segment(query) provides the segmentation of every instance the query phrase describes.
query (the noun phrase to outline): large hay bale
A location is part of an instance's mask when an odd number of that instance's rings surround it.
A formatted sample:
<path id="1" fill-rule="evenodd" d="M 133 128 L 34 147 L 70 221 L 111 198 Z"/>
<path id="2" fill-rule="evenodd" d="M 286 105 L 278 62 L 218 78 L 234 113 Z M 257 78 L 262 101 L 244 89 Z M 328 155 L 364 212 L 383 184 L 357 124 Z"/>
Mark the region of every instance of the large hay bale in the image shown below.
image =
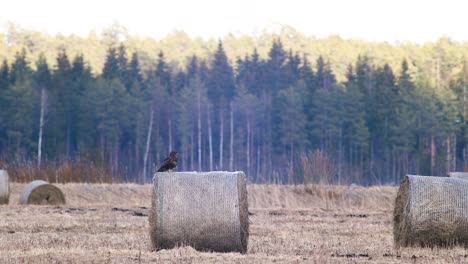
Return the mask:
<path id="1" fill-rule="evenodd" d="M 408 175 L 402 181 L 396 198 L 394 212 L 394 244 L 396 248 L 411 246 L 434 247 L 451 247 L 457 245 L 461 245 L 468 246 L 468 181 L 449 177 L 437 177 Z"/>
<path id="2" fill-rule="evenodd" d="M 65 197 L 63 193 L 59 188 L 44 181 L 40 180 L 33 181 L 25 186 L 20 196 L 20 204 L 48 205 L 58 205 L 65 204 Z"/>
<path id="3" fill-rule="evenodd" d="M 149 217 L 151 242 L 155 249 L 165 249 L 188 244 L 198 250 L 205 250 L 223 252 L 246 252 L 249 232 L 246 180 L 244 172 L 164 172 L 155 174 L 153 181 L 154 185 L 151 211 Z"/>
<path id="4" fill-rule="evenodd" d="M 467 180 L 468 180 L 468 172 L 450 172 L 448 176 L 454 178 L 462 179 Z"/>
<path id="5" fill-rule="evenodd" d="M 9 178 L 8 174 L 6 170 L 0 170 L 0 204 L 8 204 L 9 202 Z"/>

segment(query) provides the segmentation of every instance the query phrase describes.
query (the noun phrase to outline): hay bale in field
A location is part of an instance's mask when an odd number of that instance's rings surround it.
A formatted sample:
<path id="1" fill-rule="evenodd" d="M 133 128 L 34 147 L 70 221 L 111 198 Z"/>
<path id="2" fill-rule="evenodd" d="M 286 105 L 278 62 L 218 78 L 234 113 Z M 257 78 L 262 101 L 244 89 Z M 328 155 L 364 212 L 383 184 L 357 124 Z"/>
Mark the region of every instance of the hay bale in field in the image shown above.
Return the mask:
<path id="1" fill-rule="evenodd" d="M 9 202 L 9 178 L 8 174 L 6 170 L 0 170 L 0 204 L 8 204 Z"/>
<path id="2" fill-rule="evenodd" d="M 154 185 L 151 211 L 149 217 L 151 242 L 155 249 L 166 249 L 181 245 L 189 245 L 198 250 L 208 250 L 222 252 L 246 252 L 249 232 L 246 180 L 244 172 L 163 172 L 156 173 L 153 179 Z"/>
<path id="3" fill-rule="evenodd" d="M 455 178 L 407 175 L 402 181 L 396 198 L 394 212 L 394 225 L 393 229 L 394 237 L 394 244 L 396 248 L 411 246 L 434 247 L 450 247 L 458 245 L 468 246 L 468 181 Z"/>
<path id="4" fill-rule="evenodd" d="M 448 176 L 453 178 L 457 178 L 461 179 L 468 180 L 468 172 L 450 172 Z"/>
<path id="5" fill-rule="evenodd" d="M 20 204 L 48 205 L 58 205 L 65 204 L 65 197 L 63 193 L 59 188 L 44 181 L 40 180 L 33 181 L 25 186 L 20 196 Z"/>

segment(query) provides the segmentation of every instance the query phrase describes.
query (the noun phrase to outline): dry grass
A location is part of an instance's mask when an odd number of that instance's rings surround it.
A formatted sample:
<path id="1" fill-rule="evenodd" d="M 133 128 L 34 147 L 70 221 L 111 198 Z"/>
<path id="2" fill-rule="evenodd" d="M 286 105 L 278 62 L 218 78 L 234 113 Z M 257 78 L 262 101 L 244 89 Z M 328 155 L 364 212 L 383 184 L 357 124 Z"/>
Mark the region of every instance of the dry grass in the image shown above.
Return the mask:
<path id="1" fill-rule="evenodd" d="M 397 189 L 393 187 L 352 188 L 333 186 L 276 186 L 248 185 L 250 211 L 254 213 L 251 218 L 249 245 L 247 254 L 230 253 L 226 254 L 198 252 L 189 247 L 151 252 L 148 234 L 148 219 L 151 185 L 66 184 L 58 186 L 64 191 L 68 205 L 59 207 L 47 206 L 18 206 L 18 198 L 23 184 L 12 184 L 10 206 L 0 206 L 0 263 L 147 263 L 151 262 L 162 263 L 347 263 L 377 262 L 382 263 L 458 263 L 468 261 L 468 251 L 462 248 L 448 249 L 404 249 L 397 251 L 393 249 L 392 222 L 393 202 Z"/>

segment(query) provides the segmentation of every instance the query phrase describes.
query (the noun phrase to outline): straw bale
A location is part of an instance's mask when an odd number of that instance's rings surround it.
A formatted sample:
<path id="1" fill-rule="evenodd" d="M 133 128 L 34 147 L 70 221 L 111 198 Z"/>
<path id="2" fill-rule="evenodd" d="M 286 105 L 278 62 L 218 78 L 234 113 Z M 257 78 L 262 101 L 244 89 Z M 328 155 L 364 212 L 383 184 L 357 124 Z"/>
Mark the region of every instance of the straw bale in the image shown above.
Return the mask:
<path id="1" fill-rule="evenodd" d="M 453 178 L 457 178 L 461 179 L 468 180 L 468 172 L 450 172 L 448 176 Z"/>
<path id="2" fill-rule="evenodd" d="M 65 204 L 65 197 L 63 193 L 59 188 L 44 181 L 40 180 L 33 181 L 25 186 L 20 196 L 20 204 L 48 205 L 58 205 Z"/>
<path id="3" fill-rule="evenodd" d="M 402 181 L 396 198 L 394 212 L 394 244 L 396 248 L 412 246 L 431 247 L 451 247 L 458 245 L 468 246 L 468 181 L 455 178 L 407 175 Z"/>
<path id="4" fill-rule="evenodd" d="M 8 174 L 6 170 L 0 170 L 0 204 L 8 204 L 9 202 L 9 194 L 10 190 L 9 185 L 9 178 Z"/>
<path id="5" fill-rule="evenodd" d="M 155 249 L 165 249 L 183 245 L 188 245 L 198 250 L 225 252 L 238 252 L 245 253 L 247 249 L 249 230 L 246 180 L 244 172 L 163 172 L 156 173 L 153 180 L 154 184 L 152 199 L 152 205 L 149 217 L 151 242 Z"/>

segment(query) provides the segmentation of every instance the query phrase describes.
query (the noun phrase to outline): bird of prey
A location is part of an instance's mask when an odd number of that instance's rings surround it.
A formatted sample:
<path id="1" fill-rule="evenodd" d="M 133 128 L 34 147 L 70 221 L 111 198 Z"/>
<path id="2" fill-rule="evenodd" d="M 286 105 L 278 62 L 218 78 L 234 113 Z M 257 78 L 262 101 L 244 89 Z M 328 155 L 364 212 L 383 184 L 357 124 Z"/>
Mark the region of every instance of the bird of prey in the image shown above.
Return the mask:
<path id="1" fill-rule="evenodd" d="M 163 162 L 157 172 L 163 172 L 167 171 L 172 172 L 172 171 L 177 165 L 178 160 L 177 157 L 177 152 L 173 151 L 171 151 L 169 155 Z"/>

